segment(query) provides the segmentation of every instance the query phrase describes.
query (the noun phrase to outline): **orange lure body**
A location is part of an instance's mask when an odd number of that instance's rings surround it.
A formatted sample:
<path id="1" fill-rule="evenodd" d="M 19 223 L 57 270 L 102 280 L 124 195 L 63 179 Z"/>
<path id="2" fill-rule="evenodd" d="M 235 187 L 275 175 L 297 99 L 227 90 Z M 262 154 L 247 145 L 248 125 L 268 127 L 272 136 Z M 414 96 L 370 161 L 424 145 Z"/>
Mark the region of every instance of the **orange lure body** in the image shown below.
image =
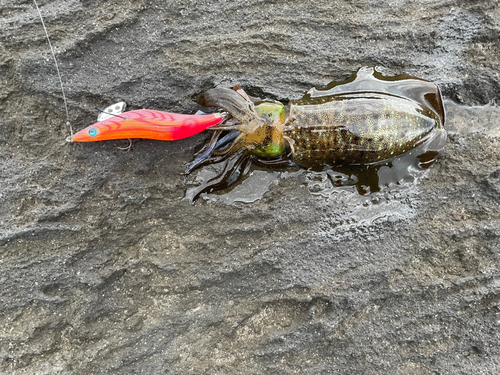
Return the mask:
<path id="1" fill-rule="evenodd" d="M 164 112 L 155 110 L 142 109 L 125 112 L 94 124 L 76 133 L 71 139 L 72 142 L 88 142 L 110 140 L 136 138 L 141 138 L 168 141 L 177 140 L 189 137 L 199 133 L 212 126 L 219 124 L 223 119 L 221 115 L 217 113 L 213 114 L 199 115 L 187 115 Z"/>

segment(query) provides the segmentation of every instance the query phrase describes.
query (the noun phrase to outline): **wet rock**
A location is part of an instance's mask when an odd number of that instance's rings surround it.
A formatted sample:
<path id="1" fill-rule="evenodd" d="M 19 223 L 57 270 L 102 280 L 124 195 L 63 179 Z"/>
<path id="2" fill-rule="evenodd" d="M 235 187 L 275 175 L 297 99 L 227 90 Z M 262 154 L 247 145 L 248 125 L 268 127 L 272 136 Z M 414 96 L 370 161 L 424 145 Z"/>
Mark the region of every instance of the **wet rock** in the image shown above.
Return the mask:
<path id="1" fill-rule="evenodd" d="M 335 188 L 315 172 L 255 170 L 254 177 L 222 197 L 199 199 L 193 207 L 184 200 L 183 167 L 204 140 L 204 135 L 177 142 L 134 141 L 131 152 L 120 151 L 127 141 L 68 145 L 64 140 L 68 134 L 58 78 L 33 2 L 6 0 L 0 10 L 0 286 L 0 372 L 12 374 L 130 373 L 271 373 L 498 373 L 500 315 L 499 122 L 500 12 L 496 1 L 466 2 L 433 1 L 432 5 L 409 1 L 355 2 L 336 1 L 291 3 L 282 1 L 159 2 L 39 1 L 62 71 L 73 128 L 80 129 L 95 121 L 97 109 L 125 99 L 131 109 L 144 107 L 188 113 L 201 109 L 195 97 L 210 87 L 240 84 L 251 94 L 282 100 L 301 97 L 306 89 L 348 77 L 361 66 L 377 65 L 392 73 L 407 73 L 437 82 L 447 98 L 449 141 L 440 159 L 411 185 L 362 196 L 352 190 Z M 266 187 L 247 194 L 252 183 Z"/>

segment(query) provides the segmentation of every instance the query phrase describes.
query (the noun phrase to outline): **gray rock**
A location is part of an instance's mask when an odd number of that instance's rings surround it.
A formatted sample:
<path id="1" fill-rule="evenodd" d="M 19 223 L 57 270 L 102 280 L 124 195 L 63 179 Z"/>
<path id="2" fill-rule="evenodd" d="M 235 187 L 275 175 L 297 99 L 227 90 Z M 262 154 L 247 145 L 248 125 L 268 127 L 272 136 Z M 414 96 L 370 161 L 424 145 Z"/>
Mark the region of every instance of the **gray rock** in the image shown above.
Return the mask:
<path id="1" fill-rule="evenodd" d="M 497 1 L 435 1 L 426 3 L 403 0 L 371 2 L 313 1 L 294 3 L 283 1 L 137 1 L 131 2 L 39 1 L 64 79 L 72 126 L 78 130 L 96 121 L 96 109 L 123 100 L 132 108 L 144 107 L 189 114 L 202 109 L 195 97 L 211 87 L 241 84 L 249 93 L 281 100 L 299 97 L 311 87 L 346 78 L 362 66 L 382 66 L 387 72 L 415 75 L 438 83 L 447 98 L 449 142 L 437 162 L 408 186 L 362 196 L 352 190 L 333 187 L 322 173 L 258 170 L 228 195 L 207 195 L 191 206 L 184 199 L 183 169 L 207 135 L 170 143 L 144 140 L 135 141 L 129 153 L 116 148 L 127 144 L 126 140 L 88 144 L 66 144 L 68 133 L 58 79 L 38 15 L 32 1 L 4 0 L 0 6 L 0 333 L 0 372 L 6 374 L 236 374 L 354 374 L 488 374 L 500 372 L 500 172 L 500 110 L 494 103 L 500 99 L 500 12 Z M 267 188 L 252 193 L 251 183 Z"/>

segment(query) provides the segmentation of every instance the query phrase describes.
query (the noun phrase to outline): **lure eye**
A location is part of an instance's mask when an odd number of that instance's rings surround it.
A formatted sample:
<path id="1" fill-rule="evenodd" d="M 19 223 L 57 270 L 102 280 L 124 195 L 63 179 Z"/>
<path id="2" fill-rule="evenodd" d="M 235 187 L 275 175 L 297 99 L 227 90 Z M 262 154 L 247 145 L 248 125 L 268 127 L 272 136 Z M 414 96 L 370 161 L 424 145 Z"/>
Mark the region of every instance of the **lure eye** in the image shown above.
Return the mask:
<path id="1" fill-rule="evenodd" d="M 88 134 L 92 137 L 96 136 L 98 131 L 97 130 L 96 128 L 91 128 L 88 130 Z"/>

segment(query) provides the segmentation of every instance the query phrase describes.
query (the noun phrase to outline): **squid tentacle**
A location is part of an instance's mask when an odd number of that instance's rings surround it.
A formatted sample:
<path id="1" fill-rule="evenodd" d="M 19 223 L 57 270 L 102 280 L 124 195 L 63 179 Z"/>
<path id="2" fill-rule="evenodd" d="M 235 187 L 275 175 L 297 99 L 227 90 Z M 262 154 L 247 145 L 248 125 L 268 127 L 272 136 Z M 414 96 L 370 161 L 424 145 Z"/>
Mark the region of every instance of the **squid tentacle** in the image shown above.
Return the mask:
<path id="1" fill-rule="evenodd" d="M 249 152 L 251 148 L 243 142 L 244 136 L 243 134 L 239 134 L 231 145 L 226 149 L 219 152 L 217 151 L 212 152 L 210 156 L 205 159 L 201 159 L 195 164 L 191 167 L 190 165 L 189 171 L 191 171 L 195 168 L 211 163 L 217 163 L 221 162 L 230 158 L 235 154 L 239 152 L 247 151 Z"/>
<path id="2" fill-rule="evenodd" d="M 218 156 L 222 156 L 226 155 L 229 156 L 231 155 L 238 150 L 244 147 L 245 145 L 244 138 L 245 140 L 245 134 L 239 134 L 230 146 L 222 150 L 214 150 L 211 155 Z"/>
<path id="3" fill-rule="evenodd" d="M 214 132 L 213 131 L 210 141 L 203 146 L 196 154 L 196 156 L 204 154 L 209 153 L 215 148 L 218 141 L 223 131 L 219 130 Z"/>
<path id="4" fill-rule="evenodd" d="M 219 150 L 223 147 L 227 146 L 229 143 L 233 141 L 238 137 L 239 133 L 240 132 L 234 131 L 231 132 L 218 141 L 214 148 L 215 150 Z"/>
<path id="5" fill-rule="evenodd" d="M 247 100 L 237 92 L 231 89 L 225 88 L 215 88 L 207 91 L 202 98 L 203 105 L 210 107 L 217 107 L 222 108 L 229 113 L 241 123 L 244 124 L 250 121 L 256 117 L 253 102 Z"/>
<path id="6" fill-rule="evenodd" d="M 254 161 L 254 163 L 260 166 L 267 167 L 289 167 L 298 166 L 289 158 L 280 158 L 267 160 L 263 159 L 258 159 L 257 157 Z"/>
<path id="7" fill-rule="evenodd" d="M 233 141 L 238 137 L 239 133 L 235 131 L 230 133 L 219 139 L 222 131 L 218 133 L 214 133 L 209 143 L 201 150 L 197 154 L 195 160 L 187 164 L 186 167 L 185 174 L 188 175 L 192 171 L 197 168 L 201 166 L 209 163 L 218 162 L 224 160 L 224 155 L 217 157 L 213 157 L 212 151 L 225 146 L 229 143 Z"/>
<path id="8" fill-rule="evenodd" d="M 185 170 L 185 177 L 184 181 L 185 181 L 189 173 L 193 170 L 199 166 L 205 161 L 210 158 L 211 153 L 215 147 L 222 132 L 223 131 L 214 132 L 209 142 L 203 146 L 203 148 L 196 154 L 196 158 L 192 161 L 185 164 L 186 169 Z"/>
<path id="9" fill-rule="evenodd" d="M 207 181 L 186 195 L 186 197 L 192 205 L 195 199 L 201 194 L 205 192 L 209 192 L 213 189 L 221 190 L 228 187 L 236 181 L 245 170 L 249 167 L 248 163 L 251 163 L 251 156 L 248 150 L 245 149 L 232 155 L 225 163 L 223 171 L 217 176 Z"/>

